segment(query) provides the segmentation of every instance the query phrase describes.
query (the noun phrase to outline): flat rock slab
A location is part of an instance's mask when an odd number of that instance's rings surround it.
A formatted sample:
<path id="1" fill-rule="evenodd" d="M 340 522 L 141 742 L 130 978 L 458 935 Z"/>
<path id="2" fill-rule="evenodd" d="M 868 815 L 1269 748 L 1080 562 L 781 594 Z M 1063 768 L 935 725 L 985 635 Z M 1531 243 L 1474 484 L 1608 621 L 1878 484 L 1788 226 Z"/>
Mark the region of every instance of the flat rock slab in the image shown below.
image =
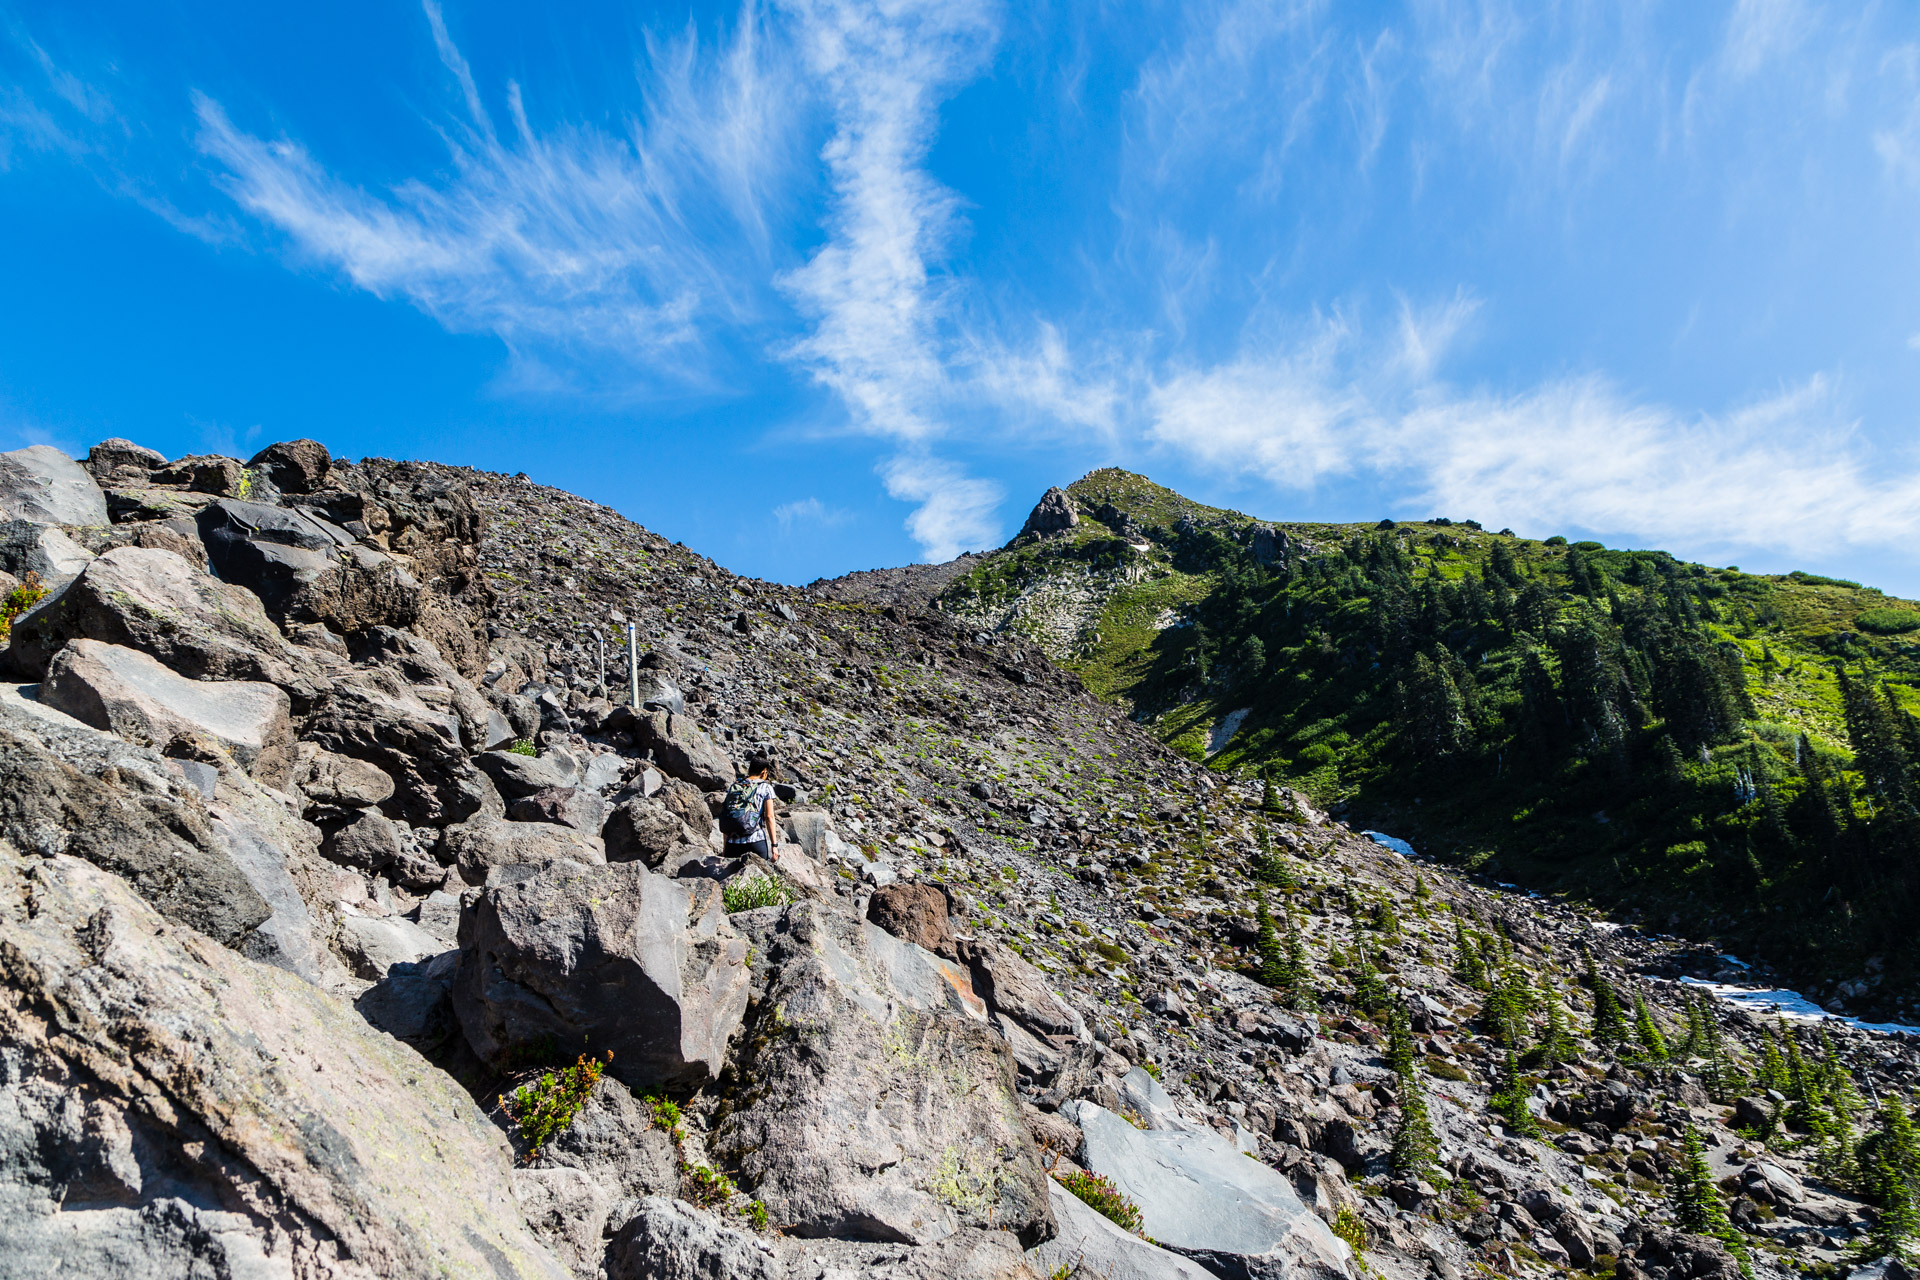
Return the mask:
<path id="1" fill-rule="evenodd" d="M 1050 1276 L 1067 1267 L 1069 1276 L 1091 1276 L 1106 1280 L 1217 1280 L 1207 1269 L 1123 1229 L 1057 1184 L 1050 1181 L 1051 1201 L 1059 1232 L 1054 1238 L 1033 1248 L 1027 1255 L 1038 1275 Z"/>
<path id="2" fill-rule="evenodd" d="M 524 1225 L 510 1186 L 511 1156 L 504 1139 L 459 1085 L 397 1041 L 369 1027 L 350 1006 L 297 976 L 247 960 L 194 932 L 171 926 L 115 877 L 72 857 L 24 857 L 0 842 L 0 1014 L 11 1062 L 8 1089 L 0 1093 L 0 1128 L 11 1136 L 0 1159 L 0 1209 L 7 1224 L 4 1270 L 22 1275 L 401 1277 L 484 1276 L 500 1280 L 563 1280 L 565 1273 Z"/>
<path id="3" fill-rule="evenodd" d="M 1078 1160 L 1087 1169 L 1109 1179 L 1140 1208 L 1144 1232 L 1164 1246 L 1205 1261 L 1211 1271 L 1277 1280 L 1346 1280 L 1353 1275 L 1351 1249 L 1300 1201 L 1288 1179 L 1214 1133 L 1170 1130 L 1141 1131 L 1117 1114 L 1083 1100 L 1061 1109 L 1084 1133 Z"/>
<path id="4" fill-rule="evenodd" d="M 77 462 L 51 446 L 37 445 L 0 454 L 0 518 L 29 520 L 37 523 L 79 526 L 105 526 L 108 522 L 105 498 L 90 474 Z"/>
<path id="5" fill-rule="evenodd" d="M 217 743 L 252 775 L 271 786 L 286 788 L 292 772 L 293 742 L 288 694 L 265 682 L 201 682 L 180 676 L 150 656 L 133 649 L 83 639 L 72 641 L 55 656 L 39 696 L 45 703 L 97 728 L 111 731 L 133 742 L 161 749 L 177 738 Z"/>
<path id="6" fill-rule="evenodd" d="M 36 575 L 45 586 L 52 586 L 63 583 L 78 575 L 94 559 L 94 555 L 54 526 L 19 519 L 0 522 L 0 569 L 24 580 L 28 573 Z"/>

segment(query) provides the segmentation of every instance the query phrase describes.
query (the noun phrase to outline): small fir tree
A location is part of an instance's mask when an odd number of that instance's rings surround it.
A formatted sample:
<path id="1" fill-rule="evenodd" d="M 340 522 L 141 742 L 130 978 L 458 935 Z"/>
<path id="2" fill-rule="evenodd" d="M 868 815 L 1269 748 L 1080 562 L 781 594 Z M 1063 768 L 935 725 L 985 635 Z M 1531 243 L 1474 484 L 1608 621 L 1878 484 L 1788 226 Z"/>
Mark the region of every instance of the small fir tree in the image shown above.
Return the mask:
<path id="1" fill-rule="evenodd" d="M 1480 989 L 1485 986 L 1487 978 L 1486 971 L 1479 948 L 1461 920 L 1456 918 L 1455 925 L 1456 961 L 1454 972 L 1456 979 L 1469 988 Z"/>
<path id="2" fill-rule="evenodd" d="M 1390 1002 L 1386 1015 L 1388 1042 L 1385 1054 L 1386 1065 L 1404 1080 L 1410 1080 L 1415 1070 L 1416 1054 L 1408 1012 L 1404 1003 L 1397 999 Z"/>
<path id="3" fill-rule="evenodd" d="M 1528 1107 L 1530 1082 L 1520 1074 L 1517 1056 L 1513 1050 L 1508 1049 L 1488 1104 L 1490 1110 L 1501 1118 L 1510 1130 L 1522 1136 L 1537 1137 L 1540 1131 L 1538 1124 Z"/>
<path id="4" fill-rule="evenodd" d="M 1404 1179 L 1415 1180 L 1425 1176 L 1439 1159 L 1438 1143 L 1433 1129 L 1429 1105 L 1416 1078 L 1410 1073 L 1401 1077 L 1399 1114 L 1393 1134 L 1390 1161 L 1393 1171 Z"/>
<path id="5" fill-rule="evenodd" d="M 1690 1125 L 1684 1128 L 1681 1157 L 1669 1170 L 1667 1192 L 1677 1225 L 1685 1232 L 1711 1236 L 1732 1242 L 1735 1238 L 1719 1188 L 1715 1182 L 1700 1134 Z"/>
<path id="6" fill-rule="evenodd" d="M 1594 1015 L 1591 1037 L 1598 1046 L 1609 1047 L 1625 1043 L 1628 1032 L 1624 1009 L 1615 990 L 1599 969 L 1590 951 L 1586 955 L 1586 978 L 1594 999 Z"/>
<path id="7" fill-rule="evenodd" d="M 1656 1020 L 1643 994 L 1635 993 L 1635 1035 L 1642 1056 L 1651 1061 L 1662 1061 L 1668 1057 L 1668 1046 Z"/>
<path id="8" fill-rule="evenodd" d="M 1860 1144 L 1858 1160 L 1864 1194 L 1875 1205 L 1879 1215 L 1871 1238 L 1875 1253 L 1906 1258 L 1913 1256 L 1916 1237 L 1920 1232 L 1920 1145 L 1910 1113 L 1899 1097 L 1888 1097 L 1879 1110 L 1877 1130 Z"/>
<path id="9" fill-rule="evenodd" d="M 1558 1065 L 1571 1061 L 1579 1056 L 1579 1048 L 1568 1028 L 1564 1012 L 1557 996 L 1549 995 L 1546 1001 L 1547 1020 L 1545 1034 L 1541 1044 L 1543 1061 L 1548 1065 Z"/>

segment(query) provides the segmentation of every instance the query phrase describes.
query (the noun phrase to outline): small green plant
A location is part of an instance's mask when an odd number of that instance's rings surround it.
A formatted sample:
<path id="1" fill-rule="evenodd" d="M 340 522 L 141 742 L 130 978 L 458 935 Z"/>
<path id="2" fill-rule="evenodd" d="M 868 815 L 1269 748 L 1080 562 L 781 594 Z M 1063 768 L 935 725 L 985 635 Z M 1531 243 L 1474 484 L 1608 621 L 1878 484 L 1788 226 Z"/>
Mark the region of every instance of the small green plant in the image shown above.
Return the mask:
<path id="1" fill-rule="evenodd" d="M 0 640 L 9 637 L 13 622 L 19 615 L 36 604 L 48 594 L 48 588 L 44 586 L 38 574 L 28 570 L 21 582 L 0 599 Z"/>
<path id="2" fill-rule="evenodd" d="M 1332 1227 L 1332 1232 L 1353 1250 L 1357 1258 L 1363 1254 L 1369 1241 L 1369 1234 L 1365 1223 L 1350 1206 L 1342 1205 L 1336 1214 Z"/>
<path id="3" fill-rule="evenodd" d="M 743 1211 L 744 1215 L 755 1229 L 759 1231 L 767 1230 L 769 1218 L 767 1208 L 761 1200 L 752 1200 Z"/>
<path id="4" fill-rule="evenodd" d="M 574 1065 L 545 1073 L 536 1081 L 518 1088 L 510 1095 L 500 1095 L 500 1105 L 514 1120 L 529 1148 L 528 1160 L 535 1159 L 549 1140 L 569 1126 L 602 1076 L 604 1063 L 581 1054 Z M 609 1062 L 613 1054 L 608 1050 L 606 1057 Z"/>
<path id="5" fill-rule="evenodd" d="M 723 1204 L 736 1193 L 737 1188 L 730 1178 L 708 1166 L 690 1163 L 683 1166 L 683 1175 L 694 1202 L 707 1207 Z"/>
<path id="6" fill-rule="evenodd" d="M 782 905 L 790 901 L 790 895 L 784 884 L 768 876 L 756 874 L 739 878 L 722 886 L 722 897 L 724 909 L 731 914 L 764 907 Z"/>
<path id="7" fill-rule="evenodd" d="M 646 1096 L 643 1101 L 650 1111 L 653 1121 L 667 1132 L 676 1145 L 684 1140 L 683 1113 L 677 1103 L 663 1095 Z"/>
<path id="8" fill-rule="evenodd" d="M 1056 1180 L 1071 1193 L 1124 1230 L 1138 1234 L 1142 1229 L 1142 1220 L 1138 1207 L 1108 1179 L 1090 1172 L 1076 1171 L 1065 1175 L 1056 1175 Z"/>
<path id="9" fill-rule="evenodd" d="M 530 738 L 521 738 L 516 740 L 507 748 L 509 752 L 525 756 L 533 756 L 537 754 L 534 741 Z"/>

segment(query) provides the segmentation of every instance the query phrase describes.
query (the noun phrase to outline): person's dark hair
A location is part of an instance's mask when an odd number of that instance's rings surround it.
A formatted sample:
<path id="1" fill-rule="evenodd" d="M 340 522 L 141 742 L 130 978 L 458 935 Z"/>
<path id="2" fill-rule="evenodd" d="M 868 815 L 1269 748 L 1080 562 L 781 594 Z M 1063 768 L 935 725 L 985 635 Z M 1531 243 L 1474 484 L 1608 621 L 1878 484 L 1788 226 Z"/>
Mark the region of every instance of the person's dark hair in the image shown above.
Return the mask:
<path id="1" fill-rule="evenodd" d="M 755 754 L 747 760 L 746 772 L 749 777 L 761 774 L 766 774 L 770 776 L 773 766 L 772 760 L 764 754 Z"/>

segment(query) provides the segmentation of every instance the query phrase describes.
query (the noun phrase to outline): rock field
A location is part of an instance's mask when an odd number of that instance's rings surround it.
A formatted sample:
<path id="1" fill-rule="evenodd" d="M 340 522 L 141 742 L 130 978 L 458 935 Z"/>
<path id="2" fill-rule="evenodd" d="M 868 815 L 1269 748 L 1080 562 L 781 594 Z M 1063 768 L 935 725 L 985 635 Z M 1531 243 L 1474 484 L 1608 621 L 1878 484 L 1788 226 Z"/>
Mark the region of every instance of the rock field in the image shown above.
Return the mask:
<path id="1" fill-rule="evenodd" d="M 115 439 L 78 463 L 42 446 L 0 456 L 0 592 L 16 604 L 0 665 L 0 1275 L 687 1278 L 1282 1278 L 1588 1274 L 1655 1278 L 1870 1274 L 1879 1221 L 1822 1143 L 1820 1100 L 1910 1096 L 1920 1066 L 1913 1042 L 1832 1024 L 1788 1028 L 1699 996 L 1679 980 L 1738 976 L 1719 956 L 1396 854 L 1287 794 L 1224 778 L 1175 756 L 1027 644 L 924 609 L 925 575 L 881 570 L 802 590 L 741 578 L 593 503 L 513 477 L 430 464 L 335 460 L 315 441 L 278 443 L 251 459 L 163 456 Z M 782 828 L 771 858 L 729 856 L 715 822 L 721 792 L 751 751 L 775 756 Z M 1696 1132 L 1727 1225 L 1690 1235 L 1669 1191 Z M 525 1099 L 566 1101 L 542 1129 Z"/>

